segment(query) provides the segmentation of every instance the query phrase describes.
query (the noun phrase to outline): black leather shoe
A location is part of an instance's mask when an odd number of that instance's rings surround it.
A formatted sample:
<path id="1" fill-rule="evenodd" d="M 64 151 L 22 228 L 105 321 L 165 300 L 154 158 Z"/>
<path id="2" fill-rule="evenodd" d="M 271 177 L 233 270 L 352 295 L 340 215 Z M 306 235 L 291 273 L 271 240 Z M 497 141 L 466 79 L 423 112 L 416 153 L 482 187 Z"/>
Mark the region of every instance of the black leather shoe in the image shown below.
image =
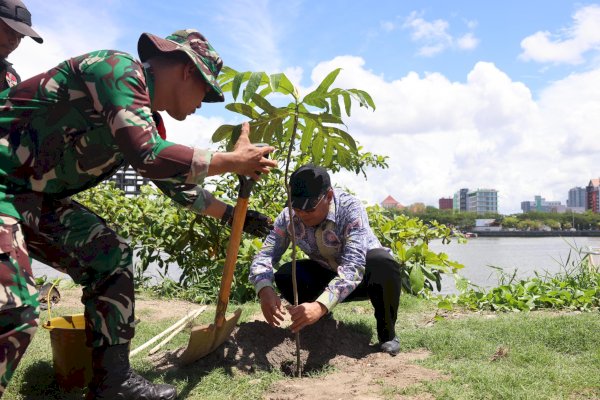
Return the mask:
<path id="1" fill-rule="evenodd" d="M 130 367 L 128 356 L 129 355 L 128 344 L 117 345 L 97 348 L 92 349 L 92 361 L 94 373 L 85 400 L 173 400 L 177 398 L 176 387 L 166 384 L 153 384 L 133 371 Z"/>
<path id="2" fill-rule="evenodd" d="M 389 341 L 382 343 L 380 347 L 381 351 L 389 354 L 393 356 L 397 355 L 400 351 L 400 343 L 398 337 L 395 337 L 395 338 Z"/>
<path id="3" fill-rule="evenodd" d="M 117 385 L 102 385 L 89 391 L 86 400 L 163 400 L 175 400 L 177 396 L 176 387 L 166 384 L 153 384 L 130 369 L 129 375 L 126 380 Z"/>

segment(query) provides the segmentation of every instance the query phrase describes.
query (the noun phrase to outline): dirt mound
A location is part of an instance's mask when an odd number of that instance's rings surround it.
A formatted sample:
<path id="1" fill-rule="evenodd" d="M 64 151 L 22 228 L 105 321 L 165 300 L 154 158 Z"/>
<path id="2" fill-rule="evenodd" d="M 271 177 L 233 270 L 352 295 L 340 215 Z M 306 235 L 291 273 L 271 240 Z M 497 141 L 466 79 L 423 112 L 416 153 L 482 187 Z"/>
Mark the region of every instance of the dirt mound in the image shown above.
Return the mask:
<path id="1" fill-rule="evenodd" d="M 252 322 L 242 323 L 234 330 L 229 340 L 212 353 L 194 363 L 193 369 L 210 370 L 217 366 L 235 369 L 246 372 L 253 372 L 257 370 L 280 370 L 290 375 L 296 371 L 296 352 L 295 335 L 287 329 L 273 328 L 263 321 L 256 320 Z M 324 319 L 302 330 L 300 337 L 301 357 L 304 372 L 308 373 L 320 370 L 329 365 L 333 365 L 332 360 L 341 357 L 359 359 L 378 350 L 374 347 L 369 345 L 370 337 L 360 333 L 343 323 L 332 319 Z M 154 358 L 155 363 L 162 369 L 177 365 L 177 361 L 183 349 L 179 349 L 174 351 L 161 354 Z"/>
<path id="2" fill-rule="evenodd" d="M 361 327 L 355 327 L 333 319 L 324 319 L 300 331 L 301 358 L 304 373 L 302 378 L 292 378 L 296 370 L 296 353 L 295 336 L 288 329 L 274 328 L 259 320 L 240 324 L 225 343 L 217 350 L 189 366 L 178 366 L 178 359 L 184 348 L 155 355 L 153 360 L 158 370 L 174 368 L 192 368 L 197 371 L 209 372 L 216 367 L 249 373 L 261 370 L 279 370 L 291 377 L 277 382 L 264 397 L 268 400 L 320 399 L 324 400 L 344 398 L 361 399 L 381 399 L 401 389 L 423 381 L 443 378 L 443 374 L 412 364 L 413 361 L 426 358 L 430 353 L 423 351 L 402 353 L 395 357 L 379 352 L 377 347 L 369 345 L 370 335 L 359 332 Z M 398 394 L 392 398 L 431 399 L 429 394 L 407 397 Z M 332 367 L 332 371 L 312 377 L 306 375 Z"/>

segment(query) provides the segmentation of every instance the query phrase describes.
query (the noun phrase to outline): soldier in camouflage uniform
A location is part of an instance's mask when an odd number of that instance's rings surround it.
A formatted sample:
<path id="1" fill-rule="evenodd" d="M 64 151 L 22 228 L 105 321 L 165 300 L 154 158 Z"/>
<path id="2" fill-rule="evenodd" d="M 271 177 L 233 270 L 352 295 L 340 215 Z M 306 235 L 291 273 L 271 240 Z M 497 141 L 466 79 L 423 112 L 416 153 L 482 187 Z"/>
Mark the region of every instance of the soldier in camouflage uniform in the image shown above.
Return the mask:
<path id="1" fill-rule="evenodd" d="M 151 178 L 161 190 L 179 204 L 193 211 L 231 222 L 231 208 L 200 187 L 206 176 L 232 172 L 258 179 L 258 173 L 267 173 L 277 163 L 264 157 L 275 148 L 252 146 L 248 138 L 249 124 L 245 124 L 233 152 L 212 152 L 168 142 L 157 130 L 158 111 L 167 111 L 174 119 L 183 120 L 205 102 L 219 102 L 225 99 L 216 79 L 222 65 L 221 59 L 205 38 L 196 30 L 180 30 L 164 39 L 147 33 L 141 35 L 137 46 L 141 61 L 126 53 L 109 50 L 96 51 L 67 60 L 56 67 L 0 93 L 0 288 L 0 360 L 1 390 L 5 387 L 36 330 L 38 311 L 29 255 L 69 275 L 83 287 L 87 342 L 93 349 L 93 376 L 86 399 L 175 399 L 176 391 L 171 385 L 153 385 L 129 369 L 128 346 L 134 334 L 134 291 L 132 275 L 132 249 L 102 219 L 81 205 L 71 200 L 69 196 L 99 184 L 127 162 L 144 177 Z M 268 233 L 270 221 L 260 213 L 249 211 L 244 230 L 259 235 Z"/>
<path id="2" fill-rule="evenodd" d="M 25 36 L 29 36 L 38 43 L 42 43 L 43 39 L 31 28 L 31 14 L 20 0 L 0 0 L 0 92 L 15 85 L 20 82 L 20 77 L 14 69 L 11 63 L 7 61 L 7 57 L 19 46 L 21 39 Z"/>

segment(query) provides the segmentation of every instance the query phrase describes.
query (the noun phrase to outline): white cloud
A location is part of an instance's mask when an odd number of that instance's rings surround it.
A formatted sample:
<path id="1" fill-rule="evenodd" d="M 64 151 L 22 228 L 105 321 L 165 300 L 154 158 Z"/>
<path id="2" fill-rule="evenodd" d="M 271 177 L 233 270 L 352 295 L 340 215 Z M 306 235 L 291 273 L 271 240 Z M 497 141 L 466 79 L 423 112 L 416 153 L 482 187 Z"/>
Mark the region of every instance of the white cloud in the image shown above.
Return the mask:
<path id="1" fill-rule="evenodd" d="M 426 57 L 432 57 L 448 49 L 469 50 L 475 49 L 478 45 L 479 41 L 471 31 L 458 37 L 455 37 L 449 33 L 450 25 L 446 20 L 438 19 L 432 21 L 428 21 L 423 18 L 421 13 L 414 11 L 405 19 L 402 27 L 411 31 L 411 38 L 414 42 L 422 44 L 417 53 L 417 54 Z M 466 21 L 467 28 L 473 30 L 477 25 L 476 21 Z M 382 24 L 382 28 L 389 31 L 394 26 L 387 22 L 386 24 Z"/>
<path id="2" fill-rule="evenodd" d="M 183 121 L 178 121 L 172 118 L 166 113 L 160 113 L 163 117 L 165 126 L 167 133 L 167 140 L 172 142 L 200 148 L 209 148 L 216 151 L 217 145 L 211 142 L 212 135 L 218 127 L 226 123 L 230 123 L 219 117 L 206 117 L 196 114 L 189 116 Z"/>
<path id="3" fill-rule="evenodd" d="M 479 39 L 475 37 L 472 33 L 467 33 L 456 40 L 457 47 L 464 50 L 470 50 L 474 49 L 478 46 L 479 42 Z"/>
<path id="4" fill-rule="evenodd" d="M 522 60 L 546 63 L 562 63 L 574 65 L 583 63 L 585 54 L 590 51 L 597 51 L 600 47 L 600 5 L 590 5 L 578 9 L 573 16 L 573 25 L 554 34 L 546 31 L 539 31 L 528 37 L 522 40 L 521 45 L 523 52 L 519 55 Z"/>
<path id="5" fill-rule="evenodd" d="M 600 124 L 600 92 L 594 89 L 600 86 L 600 70 L 572 75 L 545 88 L 538 100 L 533 99 L 530 89 L 522 83 L 516 82 L 492 63 L 478 62 L 462 82 L 452 82 L 439 73 L 422 75 L 412 72 L 398 80 L 390 81 L 365 69 L 363 58 L 345 56 L 324 62 L 315 67 L 311 76 L 316 85 L 333 68 L 344 67 L 335 85 L 344 88 L 358 88 L 369 91 L 378 108 L 374 113 L 354 106 L 352 117 L 347 119 L 349 131 L 368 151 L 389 156 L 389 170 L 369 170 L 367 179 L 348 173 L 337 174 L 335 180 L 357 192 L 360 197 L 372 204 L 381 202 L 388 194 L 404 204 L 422 202 L 437 206 L 438 198 L 450 196 L 461 187 L 498 189 L 500 212 L 519 212 L 520 201 L 532 200 L 534 195 L 540 194 L 547 199 L 565 201 L 569 188 L 587 184 L 588 180 L 599 175 L 596 159 L 600 151 L 600 144 L 597 140 L 597 128 Z"/>

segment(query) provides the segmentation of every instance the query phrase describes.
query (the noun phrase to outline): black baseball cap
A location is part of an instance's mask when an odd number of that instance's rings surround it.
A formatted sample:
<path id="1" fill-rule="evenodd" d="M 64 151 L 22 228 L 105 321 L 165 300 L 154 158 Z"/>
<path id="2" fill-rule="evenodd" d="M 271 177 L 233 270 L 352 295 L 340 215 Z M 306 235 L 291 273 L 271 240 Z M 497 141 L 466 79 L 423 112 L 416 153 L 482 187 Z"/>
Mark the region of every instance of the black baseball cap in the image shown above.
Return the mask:
<path id="1" fill-rule="evenodd" d="M 31 14 L 22 1 L 18 0 L 0 0 L 0 19 L 15 31 L 25 36 L 29 36 L 38 43 L 42 43 L 43 41 L 39 34 L 32 29 Z"/>
<path id="2" fill-rule="evenodd" d="M 329 174 L 325 168 L 311 164 L 307 164 L 300 167 L 292 173 L 290 180 L 291 200 L 292 208 L 303 210 L 310 210 L 315 208 L 321 197 L 331 186 Z"/>

